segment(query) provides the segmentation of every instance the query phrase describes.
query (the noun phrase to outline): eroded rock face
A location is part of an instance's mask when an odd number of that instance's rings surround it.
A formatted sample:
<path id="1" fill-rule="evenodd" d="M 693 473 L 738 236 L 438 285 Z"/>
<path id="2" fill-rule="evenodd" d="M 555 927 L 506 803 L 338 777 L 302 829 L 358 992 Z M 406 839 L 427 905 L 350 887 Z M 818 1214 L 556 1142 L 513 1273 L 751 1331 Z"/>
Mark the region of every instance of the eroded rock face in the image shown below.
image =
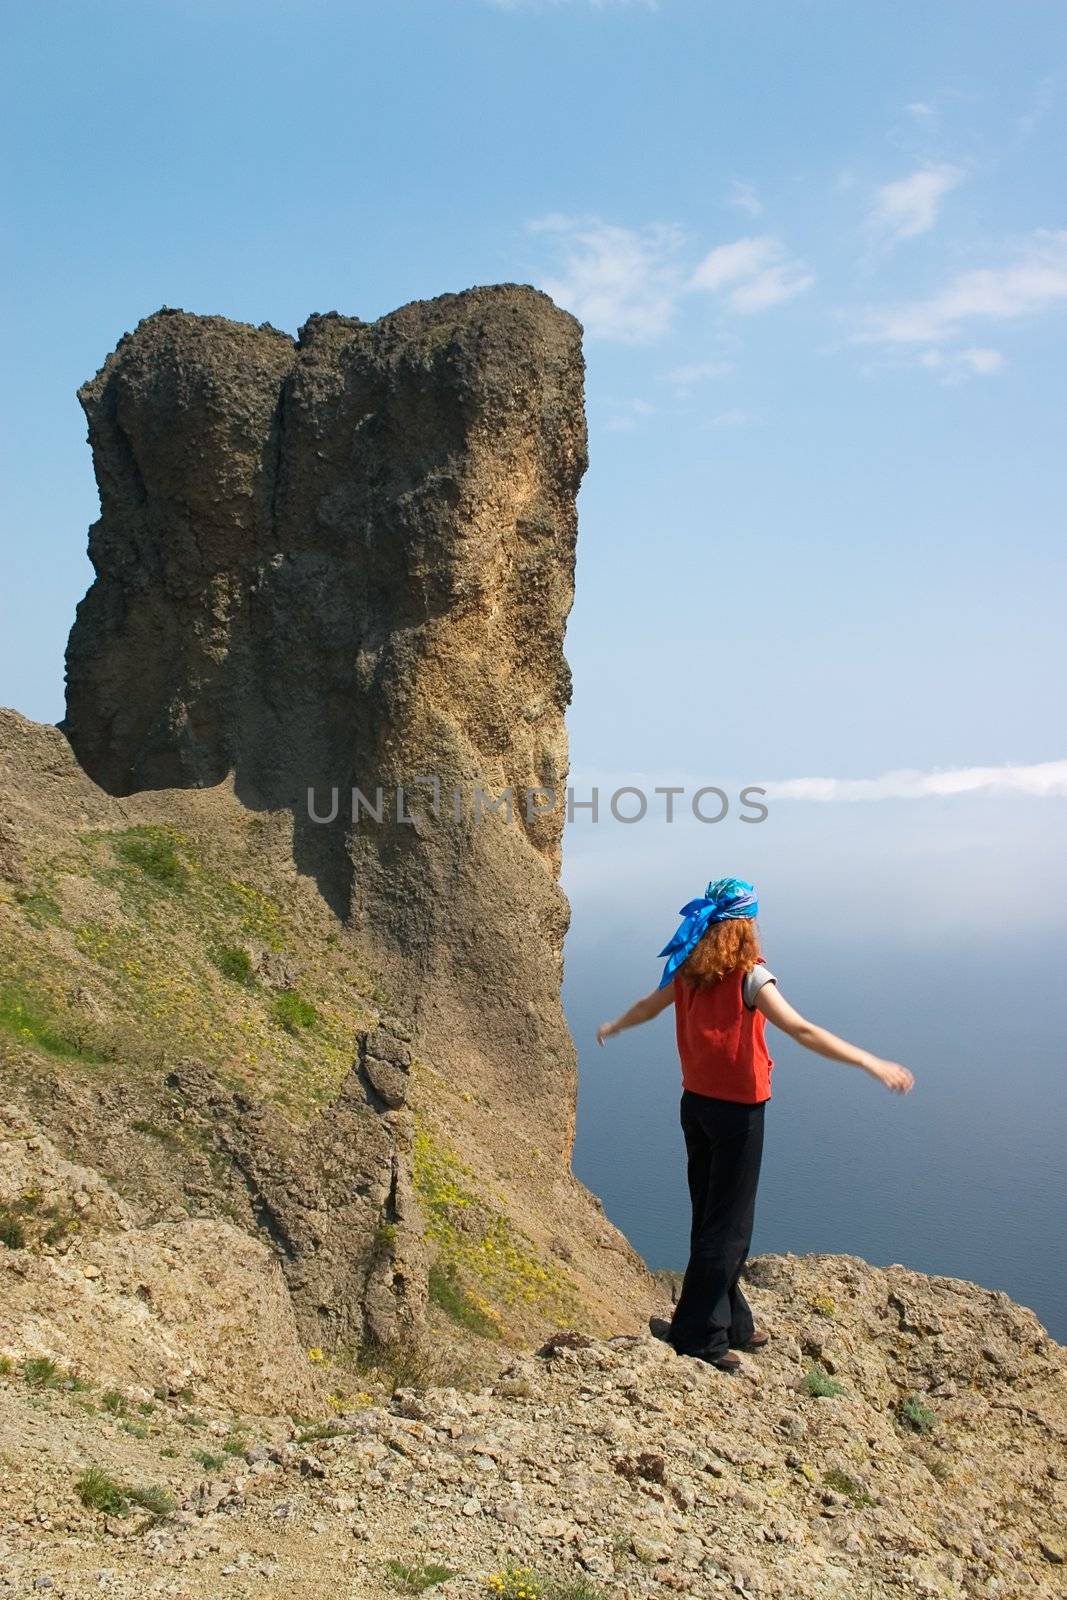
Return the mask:
<path id="1" fill-rule="evenodd" d="M 294 341 L 277 330 L 167 311 L 144 320 L 82 390 L 103 508 L 89 542 L 97 578 L 79 608 L 69 645 L 66 734 L 88 775 L 115 795 L 151 788 L 214 785 L 232 771 L 239 795 L 251 806 L 293 808 L 295 857 L 386 972 L 420 1045 L 460 1070 L 479 1056 L 479 1079 L 536 1127 L 539 1141 L 566 1157 L 573 1134 L 575 1059 L 558 1000 L 566 905 L 558 885 L 569 676 L 561 648 L 573 590 L 575 498 L 586 460 L 579 325 L 537 290 L 503 285 L 411 304 L 371 324 L 334 315 L 312 317 Z M 408 791 L 414 822 L 397 821 L 395 787 L 429 775 L 441 781 L 441 817 L 432 816 L 429 788 Z M 517 791 L 513 820 L 474 811 L 476 788 Z M 527 818 L 524 796 L 535 785 L 558 791 L 558 806 Z M 353 787 L 374 801 L 383 789 L 382 820 L 350 814 Z M 339 813 L 329 825 L 309 820 L 308 789 L 326 816 L 336 787 Z M 380 1072 L 389 1100 L 403 1088 L 394 1072 Z"/>

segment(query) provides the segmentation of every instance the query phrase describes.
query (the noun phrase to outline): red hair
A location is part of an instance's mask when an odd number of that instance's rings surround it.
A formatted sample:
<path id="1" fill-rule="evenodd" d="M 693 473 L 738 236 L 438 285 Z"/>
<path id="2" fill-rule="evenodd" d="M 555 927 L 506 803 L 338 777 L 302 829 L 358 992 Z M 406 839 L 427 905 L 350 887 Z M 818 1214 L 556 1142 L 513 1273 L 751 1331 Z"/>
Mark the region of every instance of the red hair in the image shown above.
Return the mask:
<path id="1" fill-rule="evenodd" d="M 694 988 L 709 988 L 730 973 L 739 969 L 748 973 L 763 959 L 756 924 L 753 918 L 733 918 L 711 925 L 679 969 L 677 975 Z"/>

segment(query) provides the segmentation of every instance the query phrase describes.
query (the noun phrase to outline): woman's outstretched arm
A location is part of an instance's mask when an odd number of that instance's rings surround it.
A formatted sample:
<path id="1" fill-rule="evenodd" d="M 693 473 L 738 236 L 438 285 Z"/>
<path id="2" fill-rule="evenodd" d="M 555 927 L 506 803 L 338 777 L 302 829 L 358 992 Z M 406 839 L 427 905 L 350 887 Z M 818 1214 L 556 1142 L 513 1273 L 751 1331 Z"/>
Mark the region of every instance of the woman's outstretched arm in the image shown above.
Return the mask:
<path id="1" fill-rule="evenodd" d="M 858 1067 L 897 1093 L 908 1093 L 914 1082 L 912 1073 L 900 1064 L 882 1059 L 846 1041 L 805 1019 L 781 996 L 775 983 L 768 982 L 763 985 L 755 999 L 755 1006 L 767 1019 L 804 1047 L 827 1058 Z"/>
<path id="2" fill-rule="evenodd" d="M 673 1003 L 674 994 L 672 985 L 661 989 L 657 989 L 636 1002 L 625 1012 L 614 1021 L 602 1024 L 598 1029 L 596 1036 L 598 1044 L 603 1045 L 607 1038 L 623 1030 L 651 1020 Z"/>

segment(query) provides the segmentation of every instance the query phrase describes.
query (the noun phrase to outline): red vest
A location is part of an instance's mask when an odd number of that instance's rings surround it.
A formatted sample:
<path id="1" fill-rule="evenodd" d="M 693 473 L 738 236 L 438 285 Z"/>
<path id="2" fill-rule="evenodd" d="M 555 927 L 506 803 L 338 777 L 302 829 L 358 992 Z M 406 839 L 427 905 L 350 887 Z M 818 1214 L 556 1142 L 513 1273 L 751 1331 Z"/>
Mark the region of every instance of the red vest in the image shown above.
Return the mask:
<path id="1" fill-rule="evenodd" d="M 745 1007 L 742 996 L 743 970 L 737 968 L 709 988 L 696 988 L 677 976 L 673 981 L 677 1042 L 684 1088 L 705 1096 L 752 1104 L 770 1099 L 772 1063 L 765 1040 L 765 1020 L 760 1012 Z"/>

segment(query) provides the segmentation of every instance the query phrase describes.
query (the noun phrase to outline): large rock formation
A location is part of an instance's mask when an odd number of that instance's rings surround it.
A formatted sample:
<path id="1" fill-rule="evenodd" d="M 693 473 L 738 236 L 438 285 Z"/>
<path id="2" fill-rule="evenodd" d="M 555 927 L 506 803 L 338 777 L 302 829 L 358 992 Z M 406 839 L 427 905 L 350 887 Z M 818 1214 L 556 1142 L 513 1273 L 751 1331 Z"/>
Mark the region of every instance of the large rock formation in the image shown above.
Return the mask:
<path id="1" fill-rule="evenodd" d="M 559 997 L 566 904 L 558 885 L 569 680 L 561 645 L 573 589 L 576 490 L 586 461 L 579 326 L 536 290 L 504 286 L 408 306 L 372 325 L 334 315 L 312 318 L 295 341 L 275 330 L 163 311 L 141 323 L 82 390 L 103 508 L 89 540 L 97 578 L 79 609 L 68 652 L 68 714 L 61 733 L 0 712 L 0 1100 L 129 1200 L 138 1229 L 223 1217 L 268 1243 L 282 1268 L 302 1338 L 331 1350 L 408 1345 L 424 1326 L 431 1264 L 439 1270 L 431 1317 L 480 1336 L 522 1339 L 570 1317 L 631 1329 L 646 1311 L 651 1284 L 643 1264 L 570 1171 L 577 1068 Z M 0 1211 L 23 1204 L 5 1173 L 0 1137 Z M 557 790 L 556 806 L 523 804 L 532 788 Z M 511 817 L 488 808 L 510 789 Z M 109 1070 L 81 1072 L 84 1053 Z M 353 817 L 354 788 L 370 801 Z"/>
<path id="2" fill-rule="evenodd" d="M 474 1077 L 497 1103 L 537 1120 L 539 1141 L 566 1160 L 574 1130 L 575 1058 L 559 1005 L 559 976 L 567 907 L 558 886 L 569 677 L 561 646 L 572 595 L 577 491 L 586 460 L 579 325 L 538 291 L 507 285 L 411 304 L 371 324 L 335 315 L 311 317 L 295 341 L 274 329 L 164 311 L 143 321 L 82 390 L 103 510 L 89 543 L 97 578 L 79 608 L 68 650 L 68 713 L 62 726 L 86 772 L 111 793 L 217 783 L 230 772 L 247 806 L 293 809 L 295 858 L 384 969 L 423 1046 Z M 477 790 L 516 792 L 512 819 L 478 810 Z M 382 821 L 350 811 L 353 787 L 382 804 Z M 310 820 L 309 788 L 322 815 L 338 790 L 338 817 L 331 825 Z M 396 785 L 407 785 L 412 822 L 397 820 Z M 440 818 L 432 815 L 432 791 L 415 778 L 440 779 Z M 557 791 L 555 808 L 525 796 L 535 786 Z"/>

